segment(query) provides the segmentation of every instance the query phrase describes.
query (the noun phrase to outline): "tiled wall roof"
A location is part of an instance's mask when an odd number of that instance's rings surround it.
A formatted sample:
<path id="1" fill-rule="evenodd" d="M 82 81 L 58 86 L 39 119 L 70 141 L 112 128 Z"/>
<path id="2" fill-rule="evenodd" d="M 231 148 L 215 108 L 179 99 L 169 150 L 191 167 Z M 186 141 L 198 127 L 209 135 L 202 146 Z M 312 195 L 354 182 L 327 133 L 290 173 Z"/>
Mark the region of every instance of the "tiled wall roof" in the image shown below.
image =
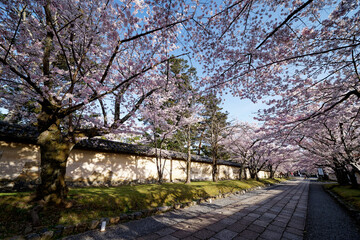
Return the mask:
<path id="1" fill-rule="evenodd" d="M 150 147 L 130 144 L 119 142 L 93 138 L 91 139 L 85 139 L 76 144 L 74 148 L 76 149 L 80 149 L 96 151 L 101 151 L 117 153 L 122 153 L 146 156 L 153 157 L 155 156 L 155 149 Z M 0 121 L 0 140 L 5 141 L 10 141 L 34 144 L 36 144 L 36 140 L 39 135 L 36 127 L 19 125 L 20 124 L 14 124 L 3 121 Z M 181 159 L 186 160 L 186 154 L 184 153 L 177 152 L 165 150 L 162 150 L 162 157 L 170 159 Z M 210 163 L 213 161 L 206 157 L 196 155 L 192 155 L 192 161 L 199 162 Z M 221 161 L 221 160 L 217 162 L 220 164 L 234 166 L 238 167 L 240 166 L 237 162 Z"/>

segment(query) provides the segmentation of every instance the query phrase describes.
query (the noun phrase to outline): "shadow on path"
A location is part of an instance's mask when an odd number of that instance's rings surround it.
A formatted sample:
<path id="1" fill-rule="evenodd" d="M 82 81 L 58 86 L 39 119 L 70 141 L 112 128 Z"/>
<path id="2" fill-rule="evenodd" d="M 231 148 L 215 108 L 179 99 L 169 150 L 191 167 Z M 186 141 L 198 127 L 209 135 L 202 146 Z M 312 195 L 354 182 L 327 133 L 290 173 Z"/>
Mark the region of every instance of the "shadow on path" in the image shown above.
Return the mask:
<path id="1" fill-rule="evenodd" d="M 106 232 L 93 231 L 69 237 L 65 239 L 160 239 L 168 240 L 175 239 L 219 239 L 223 240 L 230 239 L 285 239 L 302 240 L 306 217 L 308 193 L 308 181 L 291 181 L 277 186 L 251 192 L 241 195 L 233 195 L 227 198 L 219 199 L 211 203 L 206 203 L 179 210 L 174 211 L 159 215 L 110 227 Z"/>
<path id="2" fill-rule="evenodd" d="M 328 240 L 332 239 L 343 240 L 356 240 L 360 239 L 360 234 L 357 226 L 354 220 L 349 215 L 347 211 L 337 204 L 334 199 L 325 192 L 321 183 L 315 182 L 311 182 L 310 186 L 308 204 L 308 208 L 306 230 L 304 240 Z"/>

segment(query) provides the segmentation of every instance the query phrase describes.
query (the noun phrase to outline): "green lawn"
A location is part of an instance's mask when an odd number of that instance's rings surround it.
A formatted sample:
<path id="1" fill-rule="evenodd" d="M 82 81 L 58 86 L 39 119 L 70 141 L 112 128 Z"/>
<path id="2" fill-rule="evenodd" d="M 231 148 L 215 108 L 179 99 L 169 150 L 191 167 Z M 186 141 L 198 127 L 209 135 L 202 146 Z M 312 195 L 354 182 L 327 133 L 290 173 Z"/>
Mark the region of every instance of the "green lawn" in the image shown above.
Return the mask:
<path id="1" fill-rule="evenodd" d="M 280 180 L 267 179 L 262 181 L 248 180 L 244 181 L 230 180 L 215 182 L 193 182 L 188 185 L 181 183 L 175 183 L 153 184 L 143 185 L 95 188 L 78 188 L 70 189 L 68 200 L 72 207 L 65 208 L 48 208 L 41 212 L 40 216 L 43 226 L 51 227 L 58 225 L 69 225 L 101 218 L 102 217 L 109 217 L 118 216 L 123 213 L 148 209 L 160 206 L 169 206 L 178 203 L 183 203 L 202 198 L 215 196 L 221 193 L 225 193 L 234 192 L 259 186 L 266 184 L 279 182 Z M 32 197 L 32 193 L 28 192 L 22 193 L 0 193 L 0 210 L 1 214 L 0 223 L 0 238 L 15 234 L 20 234 L 30 220 L 30 216 L 29 212 L 33 206 L 31 201 Z"/>
<path id="2" fill-rule="evenodd" d="M 360 189 L 355 189 L 350 186 L 341 186 L 337 184 L 329 184 L 324 186 L 326 187 L 325 188 L 335 193 L 339 196 L 346 202 L 350 204 L 355 208 L 360 211 Z"/>

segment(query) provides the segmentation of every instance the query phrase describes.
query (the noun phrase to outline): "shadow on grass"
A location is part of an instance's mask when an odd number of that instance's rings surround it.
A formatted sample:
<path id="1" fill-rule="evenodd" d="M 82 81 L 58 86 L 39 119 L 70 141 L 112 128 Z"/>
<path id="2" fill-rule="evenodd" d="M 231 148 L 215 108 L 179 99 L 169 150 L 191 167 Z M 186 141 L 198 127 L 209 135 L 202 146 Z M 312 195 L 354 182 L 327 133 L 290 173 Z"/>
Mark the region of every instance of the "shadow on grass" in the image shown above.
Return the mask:
<path id="1" fill-rule="evenodd" d="M 281 225 L 285 229 L 287 223 L 283 222 L 290 212 L 295 215 L 294 219 L 288 216 L 289 226 L 298 226 L 301 228 L 305 228 L 307 191 L 302 192 L 307 187 L 304 185 L 294 184 L 278 185 L 276 188 L 272 187 L 267 190 L 256 191 L 250 194 L 234 196 L 239 200 L 233 202 L 228 205 L 220 204 L 221 200 L 210 203 L 206 203 L 182 210 L 169 212 L 160 215 L 126 223 L 113 228 L 105 232 L 93 231 L 90 236 L 95 239 L 115 239 L 120 237 L 124 239 L 135 239 L 138 237 L 145 239 L 155 237 L 157 231 L 164 233 L 168 231 L 170 235 L 162 237 L 174 238 L 173 237 L 183 238 L 195 236 L 209 239 L 214 235 L 226 228 L 240 236 L 248 237 L 249 231 L 257 236 L 252 235 L 252 239 L 258 238 L 267 239 L 271 238 L 265 234 L 260 237 L 263 232 L 261 228 L 265 229 L 265 225 L 278 229 Z M 256 202 L 248 201 L 247 198 L 260 193 L 270 194 L 268 198 Z M 66 240 L 79 239 L 88 239 L 89 235 L 85 233 L 79 235 L 69 236 Z M 275 233 L 278 235 L 276 238 L 280 239 L 283 231 Z M 257 224 L 261 224 L 256 226 L 256 232 L 252 227 Z M 298 236 L 299 239 L 303 236 Z M 203 234 L 210 234 L 206 236 Z"/>
<path id="2" fill-rule="evenodd" d="M 55 208 L 49 207 L 40 212 L 39 216 L 43 227 L 52 228 L 58 225 L 70 225 L 102 218 L 118 216 L 124 213 L 148 209 L 167 205 L 169 206 L 178 203 L 184 203 L 203 198 L 210 197 L 225 193 L 233 192 L 259 186 L 263 186 L 263 183 L 254 180 L 240 181 L 225 180 L 217 182 L 192 182 L 191 184 L 175 183 L 152 184 L 131 186 L 83 188 L 69 189 L 68 201 L 72 203 L 72 208 Z M 4 213 L 0 219 L 1 227 L 1 233 L 9 236 L 14 235 L 22 234 L 25 227 L 31 223 L 30 211 L 33 206 L 31 202 L 25 197 L 29 197 L 30 193 L 23 195 L 19 194 L 15 195 L 0 196 L 0 212 Z"/>

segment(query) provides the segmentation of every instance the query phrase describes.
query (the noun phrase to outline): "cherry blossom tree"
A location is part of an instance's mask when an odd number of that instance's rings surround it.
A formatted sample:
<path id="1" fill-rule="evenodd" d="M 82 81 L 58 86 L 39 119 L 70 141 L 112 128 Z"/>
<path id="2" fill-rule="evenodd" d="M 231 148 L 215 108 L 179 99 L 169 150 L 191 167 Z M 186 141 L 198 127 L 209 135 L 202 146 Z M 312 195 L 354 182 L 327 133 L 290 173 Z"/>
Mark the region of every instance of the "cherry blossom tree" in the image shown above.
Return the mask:
<path id="1" fill-rule="evenodd" d="M 149 125 L 149 133 L 147 134 L 150 138 L 153 146 L 155 147 L 156 163 L 159 183 L 163 183 L 164 172 L 166 161 L 162 156 L 165 141 L 176 133 L 179 129 L 186 129 L 187 139 L 187 169 L 190 169 L 191 161 L 191 146 L 188 139 L 191 137 L 189 130 L 192 124 L 199 121 L 197 114 L 197 106 L 191 103 L 195 96 L 191 93 L 182 89 L 175 85 L 170 86 L 175 89 L 170 90 L 169 84 L 165 90 L 158 91 L 150 96 L 146 101 L 145 107 L 140 110 L 145 123 Z M 188 179 L 191 173 L 187 172 Z"/>
<path id="2" fill-rule="evenodd" d="M 219 93 L 229 90 L 232 94 L 255 101 L 266 96 L 277 96 L 268 102 L 271 106 L 259 116 L 260 120 L 268 122 L 268 126 L 279 126 L 284 133 L 299 126 L 297 121 L 304 121 L 341 108 L 351 111 L 348 106 L 359 100 L 359 23 L 360 9 L 357 1 L 351 0 L 298 1 L 238 0 L 221 1 L 211 0 L 204 2 L 193 0 L 170 1 L 166 0 L 92 0 L 0 0 L 0 63 L 1 83 L 0 97 L 2 106 L 26 123 L 36 123 L 40 134 L 38 141 L 41 153 L 41 183 L 37 191 L 37 198 L 60 204 L 68 194 L 64 179 L 67 157 L 79 136 L 94 136 L 105 132 L 123 129 L 132 123 L 134 115 L 146 99 L 167 85 L 167 79 L 159 76 L 166 70 L 171 54 L 189 54 L 205 66 L 200 87 L 217 88 Z"/>
<path id="3" fill-rule="evenodd" d="M 291 140 L 296 142 L 301 148 L 305 150 L 305 155 L 312 160 L 312 164 L 318 167 L 324 167 L 331 168 L 335 173 L 340 184 L 347 184 L 350 180 L 353 186 L 357 186 L 355 174 L 357 171 L 359 174 L 359 165 L 360 161 L 359 156 L 360 147 L 358 142 L 359 130 L 359 118 L 348 118 L 344 115 L 336 118 L 325 118 L 321 121 L 310 121 L 311 123 L 317 129 L 304 127 L 296 129 L 290 138 Z"/>
<path id="4" fill-rule="evenodd" d="M 313 122 L 334 122 L 340 116 L 346 115 L 348 119 L 357 117 L 359 109 L 359 24 L 360 10 L 358 1 L 309 1 L 284 1 L 280 3 L 276 1 L 231 1 L 224 3 L 217 9 L 209 13 L 208 17 L 202 24 L 206 30 L 204 34 L 207 42 L 198 42 L 206 53 L 202 58 L 206 63 L 206 71 L 209 77 L 203 79 L 203 84 L 209 84 L 211 88 L 221 87 L 224 91 L 228 90 L 237 96 L 255 101 L 267 97 L 268 109 L 261 111 L 257 119 L 265 122 L 265 129 L 282 134 L 281 138 L 285 141 L 298 128 L 309 128 L 308 134 L 315 134 L 319 126 Z M 345 126 L 342 131 L 335 123 L 330 129 L 345 134 Z M 321 152 L 322 147 L 318 146 L 315 150 Z M 314 157 L 308 159 L 316 161 Z M 337 142 L 342 142 L 340 137 Z"/>
<path id="5" fill-rule="evenodd" d="M 196 1 L 152 1 L 138 0 L 134 1 L 92 0 L 77 1 L 73 0 L 0 0 L 0 69 L 1 77 L 0 92 L 1 106 L 12 112 L 17 112 L 22 118 L 22 123 L 34 123 L 38 128 L 40 134 L 37 143 L 40 147 L 41 157 L 41 183 L 37 189 L 37 199 L 42 199 L 46 202 L 58 204 L 63 202 L 67 194 L 65 176 L 67 159 L 72 148 L 80 137 L 90 137 L 125 128 L 134 121 L 132 117 L 146 99 L 167 84 L 167 79 L 159 76 L 166 68 L 170 55 L 177 47 L 182 26 L 191 26 L 195 12 Z M 30 106 L 34 111 L 26 111 L 25 105 Z"/>
<path id="6" fill-rule="evenodd" d="M 271 117 L 271 113 L 281 114 L 291 119 L 305 118 L 330 110 L 335 106 L 343 103 L 353 97 L 359 98 L 358 86 L 359 78 L 358 70 L 359 58 L 359 23 L 360 9 L 357 1 L 348 0 L 336 1 L 329 0 L 321 1 L 308 0 L 304 1 L 257 1 L 253 0 L 243 1 L 232 0 L 221 3 L 204 12 L 208 15 L 201 23 L 204 28 L 203 37 L 198 39 L 199 44 L 206 53 L 201 57 L 206 63 L 206 70 L 210 77 L 203 79 L 205 84 L 209 83 L 213 87 L 227 87 L 235 95 L 249 98 L 255 101 L 267 95 L 278 95 L 282 97 L 269 102 L 275 106 L 265 113 L 262 119 Z M 299 114 L 288 114 L 289 111 Z"/>
<path id="7" fill-rule="evenodd" d="M 238 123 L 233 129 L 232 133 L 228 137 L 225 142 L 226 149 L 230 152 L 231 158 L 232 161 L 236 161 L 240 164 L 239 175 L 239 180 L 243 179 L 243 173 L 245 180 L 247 177 L 245 168 L 246 169 L 250 155 L 252 154 L 252 149 L 255 144 L 260 140 L 255 137 L 254 128 L 256 126 L 252 126 L 247 123 Z"/>

